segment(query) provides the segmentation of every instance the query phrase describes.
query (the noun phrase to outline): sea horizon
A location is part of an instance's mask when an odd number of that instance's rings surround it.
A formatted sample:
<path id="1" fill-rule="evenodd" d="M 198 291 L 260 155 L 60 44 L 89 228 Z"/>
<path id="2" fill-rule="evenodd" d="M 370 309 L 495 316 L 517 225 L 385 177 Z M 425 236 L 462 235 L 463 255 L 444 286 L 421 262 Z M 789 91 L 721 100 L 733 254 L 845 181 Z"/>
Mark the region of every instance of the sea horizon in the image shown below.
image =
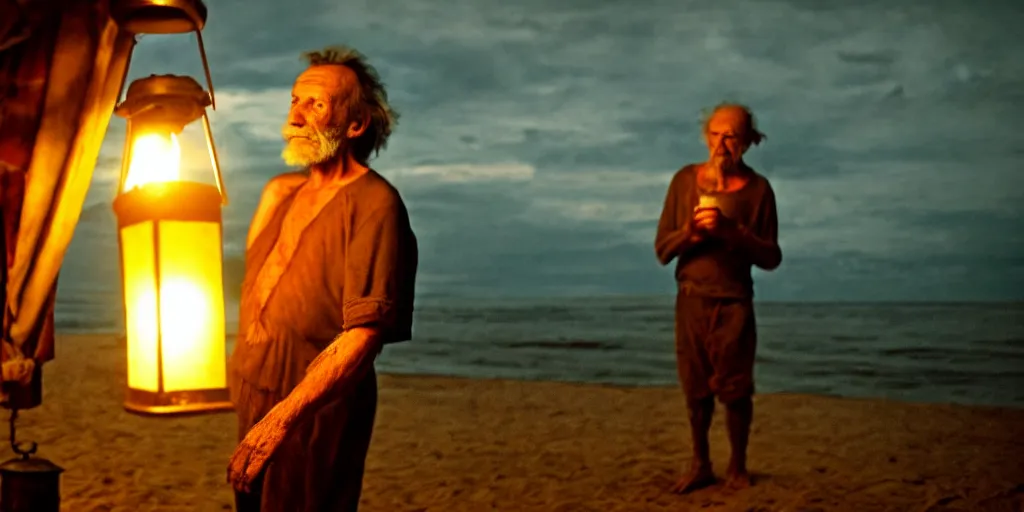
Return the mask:
<path id="1" fill-rule="evenodd" d="M 758 392 L 786 392 L 895 400 L 1024 408 L 1024 309 L 1024 301 L 975 301 L 954 303 L 934 301 L 873 302 L 853 301 L 755 301 L 759 339 L 756 373 Z M 677 382 L 674 349 L 674 294 L 608 295 L 577 297 L 417 297 L 412 340 L 387 346 L 376 367 L 383 373 L 588 383 L 627 386 L 674 386 Z M 123 336 L 122 306 L 108 301 L 104 308 L 80 295 L 77 300 L 58 297 L 56 332 L 61 335 L 88 334 L 106 336 Z M 225 350 L 232 350 L 237 329 L 237 302 L 227 300 Z"/>

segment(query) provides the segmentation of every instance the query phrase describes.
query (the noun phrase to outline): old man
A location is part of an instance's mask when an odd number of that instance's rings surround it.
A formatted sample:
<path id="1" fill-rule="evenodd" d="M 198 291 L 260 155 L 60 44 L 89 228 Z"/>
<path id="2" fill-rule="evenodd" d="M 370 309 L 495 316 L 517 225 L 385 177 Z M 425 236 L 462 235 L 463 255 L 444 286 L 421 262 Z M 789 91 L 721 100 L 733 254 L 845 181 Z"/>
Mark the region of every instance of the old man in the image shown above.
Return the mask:
<path id="1" fill-rule="evenodd" d="M 238 341 L 231 359 L 231 390 L 238 418 L 240 443 L 229 463 L 228 478 L 235 491 L 238 512 L 357 511 L 365 461 L 375 418 L 377 387 L 374 362 L 383 345 L 411 338 L 414 285 L 417 266 L 417 245 L 402 198 L 392 185 L 368 166 L 369 158 L 386 145 L 396 119 L 376 72 L 356 50 L 334 47 L 306 54 L 309 66 L 294 82 L 287 121 L 281 132 L 287 144 L 282 155 L 286 163 L 304 170 L 279 176 L 266 185 L 248 235 Z"/>
<path id="2" fill-rule="evenodd" d="M 750 168 L 742 159 L 747 149 L 763 141 L 749 108 L 734 104 L 720 104 L 705 121 L 702 132 L 710 155 L 705 163 L 687 165 L 674 175 L 667 193 L 655 240 L 656 255 L 663 266 L 677 259 L 675 275 L 678 284 L 675 325 L 677 368 L 688 406 L 693 455 L 690 466 L 673 490 L 682 494 L 712 484 L 715 480 L 709 453 L 708 433 L 717 397 L 726 408 L 727 430 L 732 452 L 725 482 L 736 489 L 752 485 L 745 458 L 753 411 L 752 396 L 754 392 L 753 371 L 757 339 L 753 303 L 752 265 L 768 271 L 779 267 L 782 257 L 777 241 L 777 216 L 774 193 L 767 179 Z"/>

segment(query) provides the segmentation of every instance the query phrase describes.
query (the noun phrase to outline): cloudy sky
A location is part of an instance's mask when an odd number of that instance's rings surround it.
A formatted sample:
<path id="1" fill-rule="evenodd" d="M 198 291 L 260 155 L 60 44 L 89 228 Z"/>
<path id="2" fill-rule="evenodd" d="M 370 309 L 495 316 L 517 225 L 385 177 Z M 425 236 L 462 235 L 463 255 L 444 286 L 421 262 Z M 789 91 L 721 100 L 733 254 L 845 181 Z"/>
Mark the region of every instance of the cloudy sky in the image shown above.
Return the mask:
<path id="1" fill-rule="evenodd" d="M 748 162 L 771 180 L 778 198 L 783 265 L 775 273 L 755 273 L 758 297 L 770 300 L 955 300 L 1024 298 L 1024 130 L 1024 43 L 1015 32 L 1024 16 L 1024 4 L 1007 1 L 833 1 L 527 0 L 291 0 L 215 0 L 204 33 L 218 104 L 212 119 L 232 204 L 225 210 L 228 254 L 237 257 L 260 189 L 267 179 L 281 171 L 279 129 L 287 110 L 291 82 L 302 69 L 299 52 L 332 44 L 350 44 L 366 54 L 379 70 L 402 117 L 388 149 L 372 164 L 401 189 L 422 247 L 419 287 L 424 295 L 548 295 L 600 293 L 670 293 L 674 288 L 670 269 L 657 266 L 652 239 L 667 184 L 680 166 L 703 158 L 698 119 L 701 109 L 727 99 L 751 105 L 769 141 L 748 154 Z M 194 36 L 143 37 L 135 53 L 130 78 L 166 72 L 203 76 Z M 108 212 L 123 141 L 124 121 L 113 119 L 79 230 L 111 231 Z M 81 259 L 91 242 L 77 235 L 67 259 Z"/>

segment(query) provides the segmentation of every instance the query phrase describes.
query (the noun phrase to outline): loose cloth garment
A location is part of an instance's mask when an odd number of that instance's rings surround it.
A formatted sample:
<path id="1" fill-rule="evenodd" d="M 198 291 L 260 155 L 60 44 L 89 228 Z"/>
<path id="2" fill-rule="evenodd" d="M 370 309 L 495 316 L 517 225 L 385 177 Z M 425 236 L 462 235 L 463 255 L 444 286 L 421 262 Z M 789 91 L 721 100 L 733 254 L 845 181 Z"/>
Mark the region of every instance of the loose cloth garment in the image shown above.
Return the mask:
<path id="1" fill-rule="evenodd" d="M 243 285 L 238 339 L 231 360 L 231 392 L 239 416 L 240 437 L 301 381 L 310 363 L 344 330 L 370 325 L 380 331 L 386 344 L 411 339 L 414 286 L 418 260 L 417 242 L 409 224 L 408 214 L 396 189 L 372 169 L 340 189 L 294 239 L 294 233 L 281 233 L 289 210 L 299 196 L 298 188 L 277 207 L 268 223 L 247 251 L 246 273 Z M 354 393 L 337 396 L 285 442 L 265 472 L 259 498 L 239 496 L 238 506 L 265 512 L 286 511 L 353 510 L 352 491 L 361 485 L 361 468 L 372 429 L 376 400 L 376 383 L 373 371 L 356 386 Z M 263 269 L 275 249 L 283 251 L 272 259 L 277 270 Z M 304 486 L 301 497 L 279 486 Z M 266 291 L 267 278 L 277 282 Z"/>
<path id="2" fill-rule="evenodd" d="M 678 284 L 675 325 L 677 365 L 680 382 L 688 399 L 695 400 L 716 396 L 725 403 L 754 394 L 753 370 L 757 340 L 753 303 L 752 263 L 747 255 L 719 240 L 706 239 L 677 261 L 675 274 Z M 702 195 L 711 197 L 724 215 L 747 229 L 760 239 L 775 243 L 777 239 L 777 215 L 774 193 L 767 179 L 748 168 L 752 178 L 741 189 L 731 192 L 702 192 L 697 185 L 697 165 L 689 165 L 677 172 L 668 190 L 658 228 L 656 245 L 689 222 Z"/>
<path id="3" fill-rule="evenodd" d="M 414 284 L 418 260 L 417 243 L 410 226 L 407 211 L 397 191 L 381 176 L 372 170 L 340 189 L 303 231 L 293 254 L 263 304 L 257 291 L 257 278 L 275 245 L 287 212 L 298 193 L 298 189 L 282 202 L 267 225 L 247 251 L 246 272 L 243 284 L 238 338 L 231 362 L 233 375 L 261 390 L 276 393 L 282 398 L 301 380 L 309 363 L 344 330 L 362 326 L 373 326 L 382 332 L 384 344 L 411 339 Z"/>
<path id="4" fill-rule="evenodd" d="M 677 296 L 675 330 L 678 377 L 688 400 L 699 400 L 716 395 L 724 404 L 754 394 L 753 372 L 757 340 L 756 326 L 753 305 L 750 299 L 725 299 L 688 296 L 680 292 Z"/>
<path id="5" fill-rule="evenodd" d="M 683 227 L 693 216 L 701 195 L 713 196 L 724 215 L 744 226 L 761 239 L 775 242 L 777 238 L 777 216 L 774 193 L 767 179 L 750 169 L 751 178 L 743 188 L 734 192 L 701 192 L 697 185 L 697 165 L 688 165 L 676 173 L 669 187 L 657 231 L 658 240 Z M 751 275 L 752 262 L 741 253 L 716 240 L 706 240 L 692 250 L 688 257 L 677 260 L 675 274 L 680 287 L 686 295 L 706 297 L 733 298 L 748 298 L 753 296 L 753 283 Z"/>
<path id="6" fill-rule="evenodd" d="M 110 15 L 110 0 L 10 0 L 0 2 L 0 199 L 0 252 L 4 256 L 0 271 L 0 364 L 6 384 L 0 392 L 0 405 L 23 409 L 39 406 L 42 400 L 41 366 L 54 358 L 54 308 L 58 273 L 79 218 L 100 149 L 135 41 L 133 34 L 121 30 Z M 11 386 L 15 380 L 25 385 Z"/>
<path id="7" fill-rule="evenodd" d="M 348 512 L 357 510 L 360 496 L 365 460 L 371 440 L 377 401 L 376 373 L 371 369 L 359 382 L 352 393 L 337 396 L 319 410 L 310 420 L 297 426 L 284 441 L 260 477 L 256 480 L 249 493 L 236 493 L 236 512 Z M 239 401 L 248 405 L 239 411 L 239 441 L 277 403 L 272 394 L 260 391 L 242 382 L 238 389 Z"/>

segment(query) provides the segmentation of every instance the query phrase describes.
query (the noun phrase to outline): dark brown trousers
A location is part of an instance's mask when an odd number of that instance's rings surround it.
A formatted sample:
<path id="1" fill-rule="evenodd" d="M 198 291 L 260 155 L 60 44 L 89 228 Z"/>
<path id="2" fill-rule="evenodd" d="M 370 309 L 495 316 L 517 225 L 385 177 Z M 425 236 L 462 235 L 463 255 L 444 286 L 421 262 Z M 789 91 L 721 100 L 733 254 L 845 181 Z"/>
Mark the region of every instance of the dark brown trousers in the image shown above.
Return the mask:
<path id="1" fill-rule="evenodd" d="M 358 509 L 365 461 L 371 439 L 377 403 L 377 384 L 375 372 L 371 369 L 351 394 L 340 396 L 323 407 L 308 421 L 300 425 L 287 437 L 249 493 L 236 493 L 236 512 L 353 512 Z M 254 388 L 243 381 L 233 383 L 240 439 L 277 403 L 277 397 Z"/>
<path id="2" fill-rule="evenodd" d="M 754 394 L 753 372 L 757 339 L 753 305 L 751 299 L 731 299 L 688 296 L 681 293 L 677 295 L 675 328 L 677 367 L 681 384 L 688 400 L 695 401 L 715 396 L 725 404 Z"/>

